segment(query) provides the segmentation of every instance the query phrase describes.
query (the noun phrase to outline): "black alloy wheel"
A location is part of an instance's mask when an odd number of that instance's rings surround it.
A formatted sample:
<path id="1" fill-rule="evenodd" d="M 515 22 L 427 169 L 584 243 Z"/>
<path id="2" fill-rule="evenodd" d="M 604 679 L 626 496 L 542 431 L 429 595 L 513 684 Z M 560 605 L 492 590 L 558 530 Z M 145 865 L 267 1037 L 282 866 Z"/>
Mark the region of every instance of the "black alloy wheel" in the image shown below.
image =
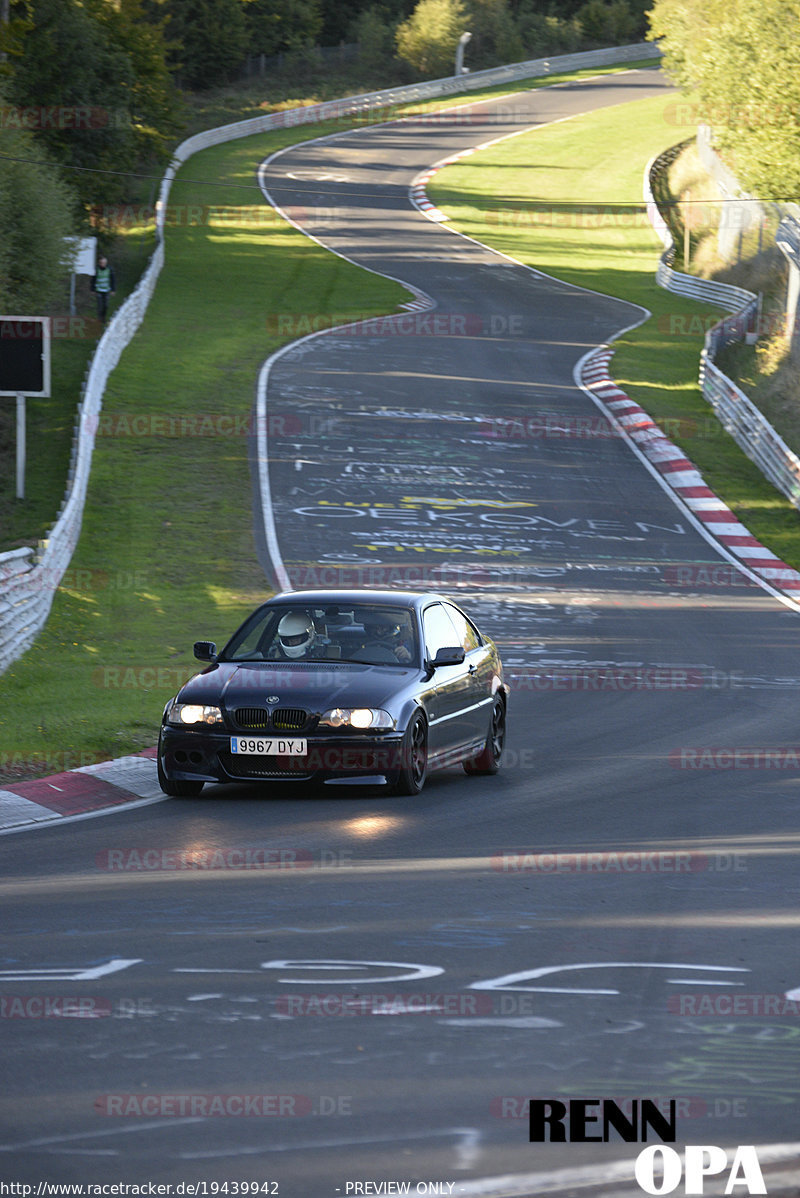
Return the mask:
<path id="1" fill-rule="evenodd" d="M 399 773 L 394 786 L 395 793 L 403 795 L 416 795 L 420 793 L 426 781 L 428 765 L 427 725 L 424 716 L 419 712 L 415 712 L 407 729 L 401 750 L 402 761 Z"/>
<path id="2" fill-rule="evenodd" d="M 466 773 L 470 775 L 495 775 L 499 770 L 505 743 L 506 729 L 506 711 L 504 701 L 498 695 L 494 701 L 489 729 L 485 746 L 479 755 L 464 762 L 463 766 Z"/>

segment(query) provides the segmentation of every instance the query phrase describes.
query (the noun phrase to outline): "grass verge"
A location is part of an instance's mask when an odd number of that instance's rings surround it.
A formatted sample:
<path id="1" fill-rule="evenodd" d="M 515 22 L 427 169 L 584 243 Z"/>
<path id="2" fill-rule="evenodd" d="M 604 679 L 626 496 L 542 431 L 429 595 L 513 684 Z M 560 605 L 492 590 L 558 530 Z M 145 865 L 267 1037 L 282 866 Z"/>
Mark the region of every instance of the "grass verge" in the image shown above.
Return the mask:
<path id="1" fill-rule="evenodd" d="M 677 135 L 665 112 L 675 99 L 658 97 L 584 116 L 500 142 L 440 172 L 427 190 L 431 199 L 452 217 L 453 227 L 515 258 L 566 281 L 642 305 L 653 314 L 646 323 L 619 338 L 611 369 L 617 381 L 681 446 L 712 487 L 737 514 L 752 533 L 784 560 L 800 570 L 800 515 L 763 477 L 718 423 L 696 384 L 705 328 L 721 316 L 720 310 L 672 295 L 654 283 L 660 244 L 645 216 L 640 201 L 643 172 L 648 160 L 674 143 Z"/>

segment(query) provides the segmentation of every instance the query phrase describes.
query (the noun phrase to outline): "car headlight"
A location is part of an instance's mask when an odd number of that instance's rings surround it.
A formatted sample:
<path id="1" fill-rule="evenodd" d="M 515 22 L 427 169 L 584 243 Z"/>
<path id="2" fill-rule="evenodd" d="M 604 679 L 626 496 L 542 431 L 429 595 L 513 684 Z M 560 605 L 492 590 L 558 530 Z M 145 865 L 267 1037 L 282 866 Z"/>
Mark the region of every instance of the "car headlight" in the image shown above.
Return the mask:
<path id="1" fill-rule="evenodd" d="M 359 708 L 352 709 L 344 708 L 335 708 L 327 711 L 320 717 L 319 727 L 341 728 L 346 727 L 362 730 L 386 730 L 395 728 L 395 722 L 388 712 L 381 709 Z"/>
<path id="2" fill-rule="evenodd" d="M 167 711 L 167 721 L 170 725 L 183 726 L 192 726 L 200 724 L 210 725 L 221 724 L 223 720 L 222 713 L 219 707 L 215 706 L 179 703 L 174 700 Z"/>

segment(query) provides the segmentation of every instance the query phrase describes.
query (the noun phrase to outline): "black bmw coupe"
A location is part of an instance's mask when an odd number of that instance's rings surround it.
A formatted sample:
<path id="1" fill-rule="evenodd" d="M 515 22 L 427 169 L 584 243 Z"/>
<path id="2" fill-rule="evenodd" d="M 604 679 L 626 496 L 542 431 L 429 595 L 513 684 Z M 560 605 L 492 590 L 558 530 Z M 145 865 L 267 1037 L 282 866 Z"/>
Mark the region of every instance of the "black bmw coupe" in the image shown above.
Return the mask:
<path id="1" fill-rule="evenodd" d="M 164 709 L 158 749 L 158 779 L 164 793 L 178 798 L 198 795 L 206 783 L 294 781 L 314 782 L 374 778 L 401 794 L 419 794 L 429 771 L 461 763 L 468 774 L 496 774 L 503 751 L 509 690 L 496 647 L 452 601 L 442 595 L 380 591 L 299 591 L 280 594 L 256 609 L 219 653 L 214 642 L 195 642 L 194 657 L 210 664 L 182 688 Z"/>

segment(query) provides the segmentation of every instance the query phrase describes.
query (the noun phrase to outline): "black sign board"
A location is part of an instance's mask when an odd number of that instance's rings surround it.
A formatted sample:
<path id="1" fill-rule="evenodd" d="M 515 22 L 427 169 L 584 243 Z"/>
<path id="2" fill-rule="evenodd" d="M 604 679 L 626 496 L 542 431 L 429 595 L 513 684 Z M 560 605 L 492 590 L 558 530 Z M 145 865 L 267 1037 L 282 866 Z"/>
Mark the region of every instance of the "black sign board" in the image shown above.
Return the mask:
<path id="1" fill-rule="evenodd" d="M 50 395 L 50 330 L 49 317 L 0 316 L 0 395 L 10 395 L 23 394 L 29 397 L 46 397 Z"/>

